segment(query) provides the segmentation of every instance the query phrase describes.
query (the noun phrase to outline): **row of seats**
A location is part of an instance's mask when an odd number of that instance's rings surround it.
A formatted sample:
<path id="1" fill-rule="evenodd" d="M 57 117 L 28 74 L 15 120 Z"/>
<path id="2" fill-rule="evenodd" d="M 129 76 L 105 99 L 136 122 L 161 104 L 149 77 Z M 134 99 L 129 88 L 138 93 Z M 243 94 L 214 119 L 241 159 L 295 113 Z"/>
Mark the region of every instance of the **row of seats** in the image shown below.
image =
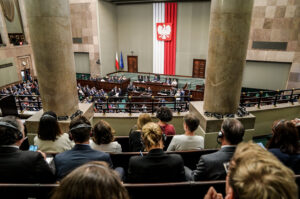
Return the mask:
<path id="1" fill-rule="evenodd" d="M 125 183 L 124 185 L 128 191 L 131 199 L 153 199 L 153 198 L 157 199 L 164 198 L 162 199 L 170 198 L 175 199 L 179 198 L 200 199 L 204 198 L 205 194 L 206 194 L 209 187 L 213 186 L 219 194 L 220 193 L 225 194 L 225 181 L 206 181 L 198 182 L 188 181 L 190 182 L 168 183 L 159 183 L 137 184 L 131 184 Z M 26 199 L 30 198 L 45 199 L 50 198 L 51 195 L 54 189 L 60 185 L 58 184 L 0 184 L 0 191 L 1 197 L 6 198 L 11 198 Z M 299 190 L 300 186 L 300 175 L 296 175 L 295 178 Z"/>

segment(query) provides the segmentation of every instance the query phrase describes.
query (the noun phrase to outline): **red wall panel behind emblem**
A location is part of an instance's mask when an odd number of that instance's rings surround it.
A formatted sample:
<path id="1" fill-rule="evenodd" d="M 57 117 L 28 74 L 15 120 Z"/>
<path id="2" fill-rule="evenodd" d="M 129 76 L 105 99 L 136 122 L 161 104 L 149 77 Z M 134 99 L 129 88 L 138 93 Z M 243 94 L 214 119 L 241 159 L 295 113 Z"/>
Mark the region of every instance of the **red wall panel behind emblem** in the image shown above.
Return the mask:
<path id="1" fill-rule="evenodd" d="M 156 24 L 157 36 L 157 40 L 164 41 L 171 41 L 172 39 L 172 23 L 158 23 Z"/>

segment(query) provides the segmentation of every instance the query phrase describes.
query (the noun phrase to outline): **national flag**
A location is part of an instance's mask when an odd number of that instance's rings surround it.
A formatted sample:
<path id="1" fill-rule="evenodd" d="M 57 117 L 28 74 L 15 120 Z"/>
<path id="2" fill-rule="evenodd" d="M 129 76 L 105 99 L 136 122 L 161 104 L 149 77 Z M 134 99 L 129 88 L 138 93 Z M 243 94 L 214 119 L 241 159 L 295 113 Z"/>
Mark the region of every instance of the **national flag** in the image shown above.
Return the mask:
<path id="1" fill-rule="evenodd" d="M 124 68 L 123 59 L 122 52 L 121 50 L 120 61 L 120 68 L 123 69 Z"/>
<path id="2" fill-rule="evenodd" d="M 115 62 L 116 68 L 118 71 L 119 69 L 119 64 L 118 57 L 118 53 L 116 51 L 116 59 L 115 60 L 116 64 Z"/>

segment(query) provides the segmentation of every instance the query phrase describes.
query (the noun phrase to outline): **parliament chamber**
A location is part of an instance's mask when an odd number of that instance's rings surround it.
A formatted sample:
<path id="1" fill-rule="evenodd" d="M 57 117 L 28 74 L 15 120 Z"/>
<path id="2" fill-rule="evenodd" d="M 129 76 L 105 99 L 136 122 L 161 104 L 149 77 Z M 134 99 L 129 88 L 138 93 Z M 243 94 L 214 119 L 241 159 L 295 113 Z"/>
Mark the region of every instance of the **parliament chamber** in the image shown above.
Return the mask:
<path id="1" fill-rule="evenodd" d="M 233 174 L 244 180 L 234 169 L 245 169 L 245 175 L 254 172 L 253 177 L 269 178 L 278 184 L 262 180 L 244 184 L 242 191 L 252 190 L 251 184 L 261 188 L 253 197 L 260 198 L 259 193 L 279 195 L 283 198 L 298 198 L 300 193 L 300 162 L 300 103 L 300 2 L 296 0 L 177 0 L 173 1 L 127 0 L 58 0 L 48 1 L 26 0 L 0 0 L 0 198 L 84 198 L 79 194 L 92 194 L 93 198 L 113 198 L 113 192 L 119 194 L 117 198 L 208 198 L 217 193 L 229 198 L 228 185 L 238 197 L 242 199 L 234 184 Z M 251 147 L 243 147 L 256 143 L 265 151 Z M 243 168 L 243 161 L 250 165 Z M 265 186 L 272 187 L 265 191 Z"/>

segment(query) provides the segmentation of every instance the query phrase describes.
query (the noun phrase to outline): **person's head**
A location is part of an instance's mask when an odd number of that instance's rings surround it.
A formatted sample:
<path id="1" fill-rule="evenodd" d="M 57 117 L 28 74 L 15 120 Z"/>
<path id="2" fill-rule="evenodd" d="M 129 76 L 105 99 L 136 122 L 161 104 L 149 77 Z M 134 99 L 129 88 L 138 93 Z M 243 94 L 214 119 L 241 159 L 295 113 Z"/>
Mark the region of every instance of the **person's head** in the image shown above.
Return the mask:
<path id="1" fill-rule="evenodd" d="M 110 125 L 110 124 L 103 120 L 100 120 L 99 122 L 94 125 L 93 132 L 93 136 L 92 138 L 95 143 L 99 145 L 104 144 L 108 144 L 114 140 L 114 136 L 115 132 Z"/>
<path id="2" fill-rule="evenodd" d="M 297 192 L 297 184 L 295 183 L 294 174 L 290 169 L 285 166 L 273 155 L 269 152 L 253 142 L 239 144 L 230 163 L 228 174 L 226 180 L 226 189 L 227 197 L 232 199 L 250 199 L 254 198 L 269 199 L 275 199 L 279 198 L 284 199 L 296 199 L 298 195 Z"/>
<path id="3" fill-rule="evenodd" d="M 61 182 L 59 188 L 58 186 L 51 198 L 52 199 L 75 199 L 79 198 L 94 199 L 104 199 L 108 198 L 115 199 L 129 199 L 128 192 L 122 184 L 118 175 L 111 169 L 108 166 L 105 162 L 90 162 L 79 167 L 74 170 L 64 178 Z"/>
<path id="4" fill-rule="evenodd" d="M 72 138 L 73 139 L 75 143 L 83 143 L 89 141 L 90 136 L 91 132 L 91 128 L 92 128 L 90 123 L 87 119 L 87 118 L 83 116 L 78 116 L 80 117 L 75 117 L 71 122 L 69 126 L 70 131 L 69 132 L 70 138 Z"/>
<path id="5" fill-rule="evenodd" d="M 57 120 L 57 116 L 54 112 L 50 111 L 48 111 L 44 113 L 40 119 L 38 130 L 38 137 L 42 140 L 50 140 L 54 141 L 58 138 L 56 137 L 62 134 L 62 133 Z"/>
<path id="6" fill-rule="evenodd" d="M 294 123 L 290 121 L 286 120 L 278 120 L 274 122 L 272 126 L 272 131 L 273 135 L 269 142 L 268 143 L 267 148 L 279 148 L 283 153 L 294 154 L 299 152 L 299 138 L 298 131 Z"/>
<path id="7" fill-rule="evenodd" d="M 145 124 L 142 129 L 142 139 L 145 146 L 145 147 L 148 151 L 154 148 L 163 148 L 162 138 L 163 136 L 162 131 L 159 125 L 153 122 L 148 122 L 150 123 Z"/>
<path id="8" fill-rule="evenodd" d="M 150 115 L 145 113 L 146 114 L 140 114 L 137 121 L 137 129 L 140 130 L 141 130 L 143 126 L 149 122 L 153 121 L 152 120 Z"/>
<path id="9" fill-rule="evenodd" d="M 221 127 L 221 132 L 222 134 L 221 139 L 222 144 L 225 143 L 231 145 L 236 145 L 240 143 L 243 139 L 243 138 L 245 131 L 243 124 L 238 120 L 236 119 L 226 118 L 228 119 L 224 119 L 224 120 Z"/>
<path id="10" fill-rule="evenodd" d="M 192 133 L 193 132 L 198 128 L 200 122 L 199 120 L 194 114 L 190 113 L 186 115 L 183 120 L 184 120 L 184 127 L 185 131 L 188 131 Z"/>
<path id="11" fill-rule="evenodd" d="M 171 121 L 173 117 L 171 110 L 167 107 L 163 106 L 164 107 L 160 107 L 157 111 L 156 116 L 161 122 L 166 122 L 164 123 Z"/>
<path id="12" fill-rule="evenodd" d="M 0 145 L 15 145 L 20 146 L 22 143 L 24 139 L 24 128 L 23 124 L 20 119 L 19 119 L 14 116 L 5 116 L 7 117 L 3 117 L 0 121 Z"/>

